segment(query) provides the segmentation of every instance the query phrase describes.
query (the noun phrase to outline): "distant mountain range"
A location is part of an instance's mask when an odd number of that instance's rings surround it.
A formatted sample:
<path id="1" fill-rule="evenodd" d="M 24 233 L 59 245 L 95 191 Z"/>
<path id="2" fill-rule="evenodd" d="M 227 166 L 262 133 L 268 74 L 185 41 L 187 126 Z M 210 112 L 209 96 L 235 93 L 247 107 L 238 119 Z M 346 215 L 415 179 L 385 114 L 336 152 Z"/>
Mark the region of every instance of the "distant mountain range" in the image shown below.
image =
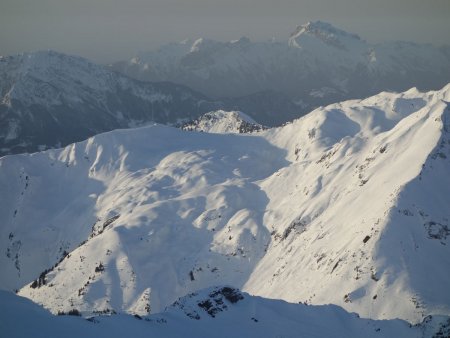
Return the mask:
<path id="1" fill-rule="evenodd" d="M 59 147 L 82 140 L 99 133 L 115 129 L 137 126 L 152 122 L 175 123 L 181 120 L 192 119 L 219 106 L 212 102 L 203 95 L 183 86 L 169 83 L 143 83 L 115 73 L 101 66 L 96 65 L 83 58 L 70 56 L 50 51 L 44 51 L 0 58 L 0 93 L 1 97 L 0 110 L 0 155 L 10 153 L 31 152 L 50 147 Z"/>
<path id="2" fill-rule="evenodd" d="M 42 51 L 0 58 L 0 155 L 24 152 L 33 152 L 47 148 L 60 147 L 109 130 L 134 127 L 152 123 L 175 124 L 194 119 L 205 113 L 219 109 L 231 109 L 244 110 L 256 117 L 260 117 L 263 122 L 281 123 L 299 116 L 295 106 L 286 102 L 281 94 L 265 92 L 264 97 L 252 95 L 229 99 L 213 100 L 185 86 L 166 82 L 151 83 L 133 80 L 80 57 L 71 56 L 51 51 Z"/>
<path id="3" fill-rule="evenodd" d="M 175 124 L 194 119 L 205 113 L 219 109 L 241 111 L 263 125 L 277 126 L 304 115 L 315 107 L 350 98 L 361 98 L 386 90 L 404 90 L 413 86 L 425 89 L 439 88 L 450 81 L 450 47 L 440 47 L 403 42 L 391 42 L 372 45 L 359 38 L 323 22 L 311 22 L 297 28 L 287 42 L 252 42 L 247 38 L 226 42 L 201 39 L 166 45 L 154 52 L 141 53 L 130 61 L 117 62 L 109 68 L 93 64 L 85 59 L 49 51 L 22 54 L 0 58 L 0 155 L 34 151 L 63 146 L 109 130 L 139 126 L 151 123 Z"/>
<path id="4" fill-rule="evenodd" d="M 383 91 L 403 91 L 415 86 L 422 90 L 439 89 L 450 81 L 450 46 L 436 47 L 429 44 L 419 44 L 407 42 L 387 42 L 376 44 L 370 44 L 354 34 L 348 33 L 327 23 L 318 21 L 299 26 L 286 41 L 252 42 L 246 37 L 230 42 L 222 42 L 206 39 L 190 40 L 166 45 L 155 51 L 140 53 L 130 60 L 113 63 L 112 68 L 137 79 L 156 81 L 170 81 L 186 85 L 213 98 L 247 96 L 266 91 L 266 95 L 258 95 L 265 100 L 265 105 L 272 105 L 275 109 L 288 111 L 292 113 L 307 112 L 318 106 L 347 99 L 362 98 Z M 274 92 L 284 96 L 284 105 L 279 105 L 282 100 L 270 98 Z M 255 116 L 257 121 L 270 126 L 281 122 L 259 119 Z M 240 109 L 249 114 L 246 109 Z"/>

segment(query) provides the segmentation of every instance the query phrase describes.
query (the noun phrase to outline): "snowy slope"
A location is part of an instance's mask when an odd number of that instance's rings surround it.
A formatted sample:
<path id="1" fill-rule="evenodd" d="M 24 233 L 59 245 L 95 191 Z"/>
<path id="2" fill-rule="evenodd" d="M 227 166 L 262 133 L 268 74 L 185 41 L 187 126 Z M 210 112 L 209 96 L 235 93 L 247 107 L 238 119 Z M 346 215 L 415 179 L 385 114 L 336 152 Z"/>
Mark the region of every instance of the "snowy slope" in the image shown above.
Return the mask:
<path id="1" fill-rule="evenodd" d="M 151 122 L 174 123 L 181 119 L 191 119 L 218 107 L 217 103 L 209 102 L 206 97 L 186 87 L 169 83 L 142 83 L 112 72 L 104 67 L 92 63 L 85 59 L 49 51 L 42 51 L 0 58 L 0 155 L 22 152 L 29 152 L 56 146 L 61 147 L 73 142 L 82 140 L 99 133 L 119 128 L 142 125 Z"/>
<path id="2" fill-rule="evenodd" d="M 260 184 L 270 200 L 263 221 L 273 229 L 272 254 L 263 258 L 244 288 L 250 292 L 261 293 L 270 297 L 304 301 L 321 304 L 330 302 L 372 318 L 388 318 L 397 317 L 416 321 L 427 313 L 449 312 L 450 298 L 444 287 L 450 280 L 450 273 L 441 267 L 450 265 L 448 250 L 450 181 L 447 173 L 450 167 L 449 85 L 443 91 L 432 94 L 420 94 L 414 89 L 400 95 L 384 93 L 366 100 L 333 105 L 315 112 L 281 131 L 273 131 L 272 142 L 279 146 L 290 147 L 292 165 L 277 174 L 285 179 L 273 176 Z M 290 129 L 298 136 L 287 138 Z M 290 214 L 279 210 L 294 210 Z"/>
<path id="3" fill-rule="evenodd" d="M 412 89 L 404 93 L 382 93 L 364 100 L 348 101 L 317 109 L 305 117 L 283 127 L 252 134 L 226 134 L 194 133 L 156 125 L 138 129 L 109 132 L 59 150 L 53 150 L 31 155 L 6 156 L 0 160 L 0 189 L 4 203 L 0 204 L 1 246 L 5 255 L 0 255 L 1 288 L 13 289 L 23 287 L 19 292 L 55 312 L 76 308 L 83 312 L 110 311 L 144 314 L 159 312 L 178 298 L 190 292 L 215 285 L 228 284 L 256 295 L 312 304 L 335 304 L 369 318 L 401 318 L 417 324 L 428 314 L 450 314 L 449 273 L 449 256 L 450 135 L 449 117 L 450 85 L 440 91 L 424 93 Z"/>
<path id="4" fill-rule="evenodd" d="M 297 117 L 315 107 L 321 106 L 347 99 L 367 97 L 383 90 L 391 90 L 402 91 L 414 86 L 427 90 L 440 88 L 450 81 L 450 55 L 447 47 L 438 48 L 428 44 L 418 44 L 406 42 L 387 42 L 376 44 L 368 43 L 356 35 L 341 30 L 327 23 L 316 21 L 299 26 L 286 41 L 253 42 L 246 38 L 228 42 L 222 42 L 205 39 L 187 40 L 178 44 L 172 43 L 154 51 L 140 53 L 130 61 L 124 61 L 113 64 L 113 68 L 130 76 L 144 80 L 167 80 L 187 85 L 212 97 L 234 97 L 272 90 L 285 94 L 283 109 L 293 103 L 297 103 Z M 273 122 L 256 117 L 256 120 L 267 125 L 279 124 L 288 120 Z M 265 101 L 273 101 L 281 107 L 280 99 L 268 95 Z"/>
<path id="5" fill-rule="evenodd" d="M 3 279 L 10 288 L 15 288 L 36 277 L 60 259 L 65 251 L 72 253 L 53 272 L 55 280 L 43 288 L 29 289 L 32 293 L 47 290 L 53 292 L 68 291 L 66 302 L 74 296 L 92 303 L 85 308 L 109 307 L 108 302 L 116 309 L 140 308 L 143 312 L 150 296 L 152 310 L 159 310 L 194 288 L 209 286 L 209 281 L 191 281 L 190 271 L 199 269 L 207 258 L 211 258 L 211 267 L 202 267 L 213 281 L 242 285 L 263 253 L 269 234 L 260 221 L 266 200 L 265 195 L 255 182 L 272 174 L 274 170 L 286 164 L 284 151 L 276 148 L 262 138 L 187 132 L 165 126 L 151 126 L 130 131 L 124 130 L 103 134 L 64 149 L 35 154 L 2 158 L 1 192 L 9 194 L 8 204 L 1 206 L 0 214 L 5 223 L 2 247 L 10 248 L 10 257 L 2 256 L 1 266 L 8 272 Z M 255 257 L 251 262 L 237 254 L 242 240 L 247 242 L 250 257 Z M 107 267 L 104 273 L 94 271 L 101 261 Z M 60 269 L 80 276 L 66 276 L 58 274 Z M 79 295 L 79 289 L 89 282 L 85 295 Z M 243 222 L 238 228 L 231 229 L 231 222 Z M 161 285 L 162 289 L 154 291 L 152 284 Z M 90 237 L 88 241 L 76 250 L 77 245 Z M 228 236 L 235 236 L 236 240 L 228 240 Z M 41 249 L 36 249 L 36 242 L 40 243 Z M 239 265 L 239 273 L 232 272 Z"/>
<path id="6" fill-rule="evenodd" d="M 181 127 L 181 129 L 189 131 L 194 131 L 214 133 L 248 133 L 262 130 L 267 128 L 259 124 L 247 115 L 238 111 L 226 112 L 228 111 L 218 110 L 220 111 L 210 112 L 205 114 L 195 120 L 184 123 Z"/>
<path id="7" fill-rule="evenodd" d="M 0 326 L 1 332 L 10 338 L 31 336 L 48 338 L 57 337 L 122 337 L 126 336 L 139 337 L 186 337 L 187 333 L 191 337 L 366 337 L 395 337 L 422 338 L 446 336 L 450 333 L 450 321 L 448 317 L 435 316 L 426 318 L 423 323 L 413 326 L 398 319 L 381 321 L 362 319 L 333 305 L 317 306 L 310 306 L 303 304 L 292 304 L 277 300 L 272 300 L 251 296 L 228 287 L 217 287 L 190 294 L 180 299 L 161 313 L 144 317 L 127 315 L 100 316 L 89 320 L 74 316 L 54 316 L 26 299 L 1 291 Z"/>

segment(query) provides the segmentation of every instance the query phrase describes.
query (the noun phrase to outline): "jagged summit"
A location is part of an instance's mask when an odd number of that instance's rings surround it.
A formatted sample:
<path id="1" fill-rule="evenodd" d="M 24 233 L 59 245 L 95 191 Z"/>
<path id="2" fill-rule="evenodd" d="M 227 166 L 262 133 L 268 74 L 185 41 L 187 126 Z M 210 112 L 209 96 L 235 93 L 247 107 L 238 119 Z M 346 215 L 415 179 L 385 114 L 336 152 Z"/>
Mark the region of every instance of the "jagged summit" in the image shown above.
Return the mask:
<path id="1" fill-rule="evenodd" d="M 325 35 L 338 37 L 341 36 L 347 37 L 359 40 L 362 39 L 358 35 L 347 32 L 336 27 L 329 23 L 321 21 L 310 21 L 305 24 L 298 26 L 296 30 L 291 34 L 291 37 L 301 34 L 307 33 L 319 36 Z"/>
<path id="2" fill-rule="evenodd" d="M 361 39 L 358 35 L 349 33 L 335 27 L 331 24 L 319 21 L 314 22 L 309 22 L 303 25 L 297 27 L 296 31 L 292 33 L 288 41 L 290 47 L 305 48 L 309 50 L 316 48 L 314 44 L 316 40 L 321 42 L 325 45 L 343 51 L 360 54 L 361 53 L 360 49 L 367 49 L 368 47 L 367 43 Z M 309 40 L 313 38 L 313 42 Z"/>
<path id="3" fill-rule="evenodd" d="M 220 111 L 210 112 L 205 114 L 195 120 L 184 123 L 180 128 L 184 130 L 217 133 L 249 133 L 262 130 L 268 128 L 263 126 L 244 113 L 237 111 L 229 111 L 218 110 Z"/>

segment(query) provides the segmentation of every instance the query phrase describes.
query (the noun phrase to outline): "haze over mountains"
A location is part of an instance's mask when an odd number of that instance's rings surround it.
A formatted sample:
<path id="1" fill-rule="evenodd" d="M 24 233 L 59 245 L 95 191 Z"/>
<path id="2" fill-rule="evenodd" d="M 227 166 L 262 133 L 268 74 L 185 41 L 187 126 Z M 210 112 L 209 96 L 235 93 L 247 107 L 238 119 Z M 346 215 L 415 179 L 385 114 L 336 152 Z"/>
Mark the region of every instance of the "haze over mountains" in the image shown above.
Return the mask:
<path id="1" fill-rule="evenodd" d="M 296 337 L 300 336 L 375 337 L 446 337 L 450 335 L 450 251 L 450 56 L 449 49 L 406 43 L 369 44 L 322 21 L 300 26 L 287 43 L 238 41 L 226 43 L 202 40 L 172 44 L 134 60 L 114 65 L 123 75 L 84 59 L 49 51 L 1 57 L 0 154 L 41 151 L 0 157 L 0 289 L 14 291 L 56 314 L 80 315 L 90 319 L 57 317 L 19 297 L 0 290 L 0 331 L 11 337 L 35 336 L 57 337 L 69 327 L 69 337 L 161 336 L 165 337 L 202 336 Z M 438 90 L 422 91 L 411 86 L 430 87 L 442 85 Z M 360 98 L 326 105 L 330 101 L 355 96 Z M 405 86 L 409 89 L 401 92 L 385 91 Z M 369 97 L 363 96 L 382 88 L 386 90 Z M 308 108 L 319 106 L 305 115 Z"/>
<path id="2" fill-rule="evenodd" d="M 143 125 L 154 122 L 172 124 L 194 119 L 205 113 L 218 109 L 242 111 L 263 125 L 274 126 L 282 124 L 304 115 L 315 107 L 350 98 L 361 98 L 386 90 L 405 90 L 414 86 L 427 90 L 440 88 L 450 80 L 450 49 L 403 42 L 395 42 L 372 45 L 356 36 L 322 22 L 311 22 L 297 28 L 287 42 L 252 42 L 245 37 L 228 43 L 202 39 L 167 45 L 155 52 L 142 53 L 131 61 L 114 63 L 112 69 L 141 80 L 158 81 L 150 83 L 135 81 L 81 58 L 49 51 L 24 54 L 0 58 L 0 124 L 0 155 L 33 151 L 63 146 L 109 130 Z"/>
<path id="3" fill-rule="evenodd" d="M 154 81 L 171 81 L 189 86 L 214 98 L 244 96 L 263 91 L 270 91 L 283 94 L 303 112 L 309 112 L 312 108 L 347 99 L 367 97 L 384 90 L 403 91 L 415 86 L 423 90 L 438 89 L 448 83 L 450 76 L 450 49 L 447 45 L 440 48 L 429 45 L 404 42 L 387 42 L 376 44 L 370 44 L 354 34 L 346 32 L 327 23 L 318 21 L 299 26 L 286 41 L 253 42 L 244 37 L 230 42 L 221 42 L 207 39 L 187 40 L 180 43 L 171 43 L 155 51 L 138 53 L 133 59 L 112 64 L 112 68 L 135 78 Z M 272 125 L 266 121 L 258 120 L 262 123 Z"/>

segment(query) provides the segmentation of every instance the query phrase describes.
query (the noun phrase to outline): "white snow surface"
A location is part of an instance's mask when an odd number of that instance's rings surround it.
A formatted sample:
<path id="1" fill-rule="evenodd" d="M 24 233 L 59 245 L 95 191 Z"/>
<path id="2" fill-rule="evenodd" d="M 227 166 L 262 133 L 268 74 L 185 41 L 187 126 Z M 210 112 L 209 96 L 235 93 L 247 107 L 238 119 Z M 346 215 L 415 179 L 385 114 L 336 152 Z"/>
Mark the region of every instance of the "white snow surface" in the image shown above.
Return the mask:
<path id="1" fill-rule="evenodd" d="M 178 298 L 199 289 L 226 284 L 255 295 L 317 305 L 330 303 L 372 319 L 403 319 L 416 324 L 429 314 L 450 315 L 450 271 L 450 204 L 450 109 L 450 84 L 439 91 L 422 93 L 414 89 L 401 93 L 384 93 L 362 100 L 348 101 L 320 108 L 286 126 L 252 134 L 227 134 L 193 133 L 159 125 L 105 133 L 61 149 L 0 158 L 0 245 L 2 249 L 0 285 L 2 289 L 19 289 L 19 294 L 43 305 L 54 313 L 76 309 L 87 315 L 97 310 L 143 314 L 160 312 Z"/>

